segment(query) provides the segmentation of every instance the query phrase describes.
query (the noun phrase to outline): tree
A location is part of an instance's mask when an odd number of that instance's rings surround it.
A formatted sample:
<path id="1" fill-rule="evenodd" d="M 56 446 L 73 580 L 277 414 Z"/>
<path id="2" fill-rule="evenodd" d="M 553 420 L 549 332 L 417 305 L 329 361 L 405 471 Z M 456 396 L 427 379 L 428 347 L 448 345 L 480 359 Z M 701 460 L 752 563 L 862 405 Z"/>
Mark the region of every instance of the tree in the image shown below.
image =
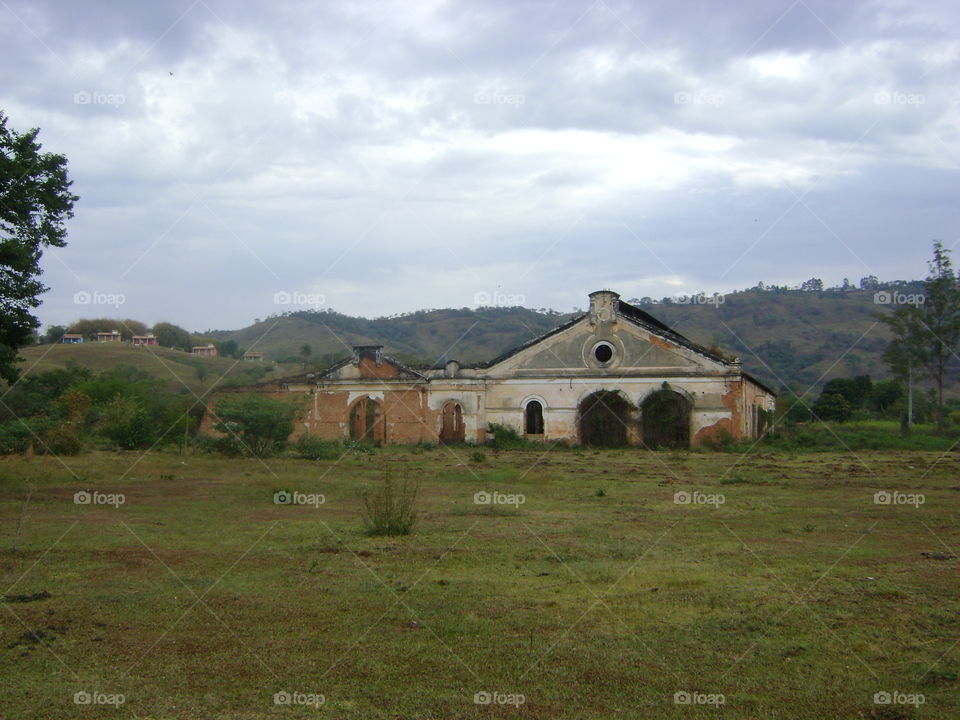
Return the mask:
<path id="1" fill-rule="evenodd" d="M 0 377 L 13 383 L 19 375 L 15 365 L 18 349 L 28 343 L 40 323 L 31 311 L 41 303 L 37 297 L 48 289 L 37 280 L 41 272 L 39 264 L 44 249 L 49 246 L 62 247 L 66 245 L 65 221 L 73 216 L 73 205 L 79 198 L 70 192 L 71 183 L 67 175 L 67 160 L 63 155 L 41 152 L 41 145 L 37 141 L 38 127 L 21 134 L 8 127 L 6 115 L 0 111 Z"/>
<path id="2" fill-rule="evenodd" d="M 219 355 L 225 357 L 237 358 L 242 354 L 236 341 L 232 339 L 220 342 L 218 349 Z"/>
<path id="3" fill-rule="evenodd" d="M 944 429 L 943 389 L 951 360 L 956 358 L 955 349 L 960 342 L 960 283 L 951 263 L 948 249 L 939 241 L 934 241 L 933 258 L 928 264 L 930 273 L 924 283 L 924 294 L 914 302 L 897 305 L 893 312 L 880 318 L 891 330 L 893 337 L 885 355 L 897 377 L 919 370 L 934 383 L 936 394 L 936 416 L 938 427 Z"/>
<path id="4" fill-rule="evenodd" d="M 824 288 L 822 279 L 817 278 L 812 278 L 802 283 L 800 290 L 804 292 L 822 292 Z"/>
<path id="5" fill-rule="evenodd" d="M 293 430 L 297 407 L 288 401 L 266 397 L 262 395 L 242 393 L 232 397 L 227 397 L 218 402 L 215 411 L 218 420 L 213 427 L 217 431 L 228 435 L 241 443 L 245 452 L 258 457 L 266 456 L 284 445 Z"/>
<path id="6" fill-rule="evenodd" d="M 58 343 L 67 332 L 67 328 L 65 326 L 57 325 L 48 327 L 44 335 L 44 342 L 53 344 L 54 343 Z"/>
<path id="7" fill-rule="evenodd" d="M 303 344 L 300 349 L 300 356 L 303 362 L 304 369 L 306 367 L 308 362 L 312 354 L 312 347 L 308 344 Z"/>
<path id="8" fill-rule="evenodd" d="M 150 331 L 157 337 L 157 344 L 163 347 L 177 347 L 188 350 L 192 347 L 192 337 L 190 333 L 184 329 L 180 327 L 167 322 L 157 322 Z"/>
<path id="9" fill-rule="evenodd" d="M 838 393 L 822 394 L 814 404 L 812 409 L 814 414 L 821 420 L 834 420 L 840 422 L 847 420 L 851 417 L 853 409 L 847 399 L 842 395 Z"/>

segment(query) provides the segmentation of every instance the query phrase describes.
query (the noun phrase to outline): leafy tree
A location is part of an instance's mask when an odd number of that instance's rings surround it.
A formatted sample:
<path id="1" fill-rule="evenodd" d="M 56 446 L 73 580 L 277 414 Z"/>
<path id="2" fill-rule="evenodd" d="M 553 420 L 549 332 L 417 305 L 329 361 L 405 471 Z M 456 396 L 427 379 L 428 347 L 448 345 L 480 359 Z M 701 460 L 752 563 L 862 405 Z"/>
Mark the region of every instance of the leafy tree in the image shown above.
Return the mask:
<path id="1" fill-rule="evenodd" d="M 851 417 L 853 410 L 848 400 L 842 395 L 838 393 L 822 394 L 815 403 L 812 409 L 814 414 L 821 420 L 833 420 L 841 422 L 848 420 Z"/>
<path id="2" fill-rule="evenodd" d="M 184 329 L 176 325 L 166 322 L 157 322 L 150 331 L 157 337 L 157 344 L 163 347 L 188 349 L 192 347 L 193 341 L 191 334 Z"/>
<path id="3" fill-rule="evenodd" d="M 852 378 L 836 378 L 827 382 L 822 391 L 821 395 L 838 394 L 843 396 L 848 402 L 852 409 L 858 409 L 863 407 L 868 396 L 872 389 L 873 385 L 869 375 L 862 375 Z"/>
<path id="4" fill-rule="evenodd" d="M 220 342 L 218 349 L 219 355 L 225 357 L 237 358 L 242 354 L 236 341 L 232 339 Z"/>
<path id="5" fill-rule="evenodd" d="M 258 457 L 266 456 L 283 447 L 293 430 L 295 417 L 298 409 L 296 405 L 288 401 L 251 393 L 239 393 L 233 396 L 224 397 L 216 405 L 215 413 L 218 420 L 214 425 L 214 429 L 237 439 L 241 442 L 246 452 Z"/>
<path id="6" fill-rule="evenodd" d="M 67 160 L 63 155 L 43 152 L 37 138 L 40 129 L 34 128 L 22 134 L 8 127 L 6 115 L 0 111 L 0 377 L 12 383 L 18 378 L 18 371 L 15 366 L 18 348 L 28 344 L 40 321 L 31 313 L 40 303 L 38 296 L 47 289 L 38 279 L 43 249 L 49 246 L 62 247 L 66 245 L 65 221 L 73 216 L 73 205 L 79 198 L 70 192 L 71 183 L 67 175 Z"/>
<path id="7" fill-rule="evenodd" d="M 866 400 L 866 406 L 872 412 L 882 416 L 886 415 L 897 406 L 904 396 L 904 391 L 902 386 L 897 382 L 893 380 L 885 380 L 874 384 Z"/>
<path id="8" fill-rule="evenodd" d="M 951 263 L 948 250 L 939 240 L 933 244 L 933 258 L 929 263 L 929 274 L 924 284 L 923 303 L 898 305 L 892 313 L 879 317 L 890 328 L 893 338 L 885 356 L 895 374 L 901 377 L 916 368 L 934 383 L 936 395 L 936 417 L 939 428 L 945 427 L 943 390 L 951 360 L 956 357 L 955 349 L 960 343 L 960 283 Z"/>
<path id="9" fill-rule="evenodd" d="M 67 327 L 60 325 L 54 325 L 49 327 L 48 327 L 44 335 L 44 342 L 52 344 L 57 343 L 62 339 L 63 335 L 67 333 Z"/>
<path id="10" fill-rule="evenodd" d="M 802 283 L 800 290 L 804 292 L 822 292 L 824 288 L 822 279 L 817 278 L 812 278 Z"/>

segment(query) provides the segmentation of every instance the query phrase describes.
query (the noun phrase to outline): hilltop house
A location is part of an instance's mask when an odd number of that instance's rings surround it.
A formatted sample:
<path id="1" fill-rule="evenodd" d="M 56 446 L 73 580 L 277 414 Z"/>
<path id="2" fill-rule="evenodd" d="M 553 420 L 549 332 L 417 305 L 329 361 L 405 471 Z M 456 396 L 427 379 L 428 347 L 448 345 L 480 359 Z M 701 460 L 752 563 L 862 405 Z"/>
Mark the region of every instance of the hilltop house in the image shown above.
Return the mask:
<path id="1" fill-rule="evenodd" d="M 111 331 L 101 331 L 97 333 L 97 342 L 122 342 L 122 337 L 119 331 L 113 330 Z"/>
<path id="2" fill-rule="evenodd" d="M 152 334 L 146 334 L 148 335 L 140 336 L 134 335 L 132 338 L 132 343 L 134 347 L 151 346 L 158 346 L 158 340 L 156 336 Z"/>
<path id="3" fill-rule="evenodd" d="M 190 354 L 194 356 L 209 357 L 218 357 L 218 352 L 216 346 L 212 344 L 207 344 L 209 345 L 193 346 Z"/>
<path id="4" fill-rule="evenodd" d="M 82 334 L 68 333 L 61 336 L 60 343 L 63 344 L 79 344 L 84 342 L 84 337 Z"/>
<path id="5" fill-rule="evenodd" d="M 382 352 L 382 346 L 355 346 L 352 356 L 322 371 L 283 378 L 253 387 L 232 389 L 224 392 L 258 392 L 275 397 L 301 396 L 304 404 L 291 439 L 307 433 L 330 439 L 355 439 L 378 443 L 457 442 L 483 443 L 491 423 L 509 426 L 528 439 L 609 446 L 687 447 L 728 437 L 737 440 L 759 437 L 772 415 L 776 393 L 741 370 L 741 363 L 699 346 L 640 309 L 621 301 L 617 293 L 606 290 L 591 293 L 589 310 L 557 328 L 486 363 L 468 367 L 451 360 L 442 368 L 410 368 Z M 213 432 L 215 398 L 205 417 L 203 431 Z"/>

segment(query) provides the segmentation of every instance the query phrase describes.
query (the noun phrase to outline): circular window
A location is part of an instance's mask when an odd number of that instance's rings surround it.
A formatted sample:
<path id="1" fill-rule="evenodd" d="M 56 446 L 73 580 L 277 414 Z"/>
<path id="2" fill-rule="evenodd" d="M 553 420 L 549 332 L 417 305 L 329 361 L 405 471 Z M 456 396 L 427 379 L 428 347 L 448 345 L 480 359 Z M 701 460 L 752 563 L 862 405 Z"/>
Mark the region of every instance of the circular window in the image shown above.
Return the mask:
<path id="1" fill-rule="evenodd" d="M 613 348 L 608 344 L 602 343 L 604 344 L 598 344 L 594 349 L 594 356 L 596 360 L 602 363 L 607 363 L 613 358 Z"/>

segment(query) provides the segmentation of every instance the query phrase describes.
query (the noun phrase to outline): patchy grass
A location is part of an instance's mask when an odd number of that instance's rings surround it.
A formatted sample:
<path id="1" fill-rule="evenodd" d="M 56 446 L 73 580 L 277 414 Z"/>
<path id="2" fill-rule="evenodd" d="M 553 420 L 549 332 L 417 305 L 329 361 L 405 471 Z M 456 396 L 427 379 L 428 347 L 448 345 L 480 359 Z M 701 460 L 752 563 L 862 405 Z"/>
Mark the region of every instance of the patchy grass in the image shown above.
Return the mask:
<path id="1" fill-rule="evenodd" d="M 49 457 L 0 459 L 0 593 L 16 601 L 0 603 L 0 659 L 4 676 L 3 715 L 18 718 L 422 718 L 809 718 L 960 717 L 960 601 L 957 583 L 960 543 L 960 458 L 929 452 L 760 454 L 500 451 L 475 464 L 466 449 L 388 448 L 329 460 L 249 459 L 97 453 L 59 461 Z M 385 473 L 420 484 L 413 535 L 369 537 L 362 521 L 364 493 L 379 487 Z M 875 692 L 924 694 L 922 707 L 874 705 Z M 74 705 L 75 692 L 125 695 L 123 707 Z M 323 694 L 325 704 L 275 706 L 275 692 Z M 674 704 L 676 692 L 724 695 L 723 707 Z M 73 503 L 78 490 L 125 497 L 119 506 Z M 521 706 L 473 703 L 481 692 L 524 695 Z M 275 504 L 276 490 L 324 498 L 321 504 Z M 923 504 L 875 504 L 878 491 L 923 497 Z M 524 497 L 523 503 L 477 505 L 475 494 Z M 17 554 L 10 551 L 28 487 L 34 488 L 24 515 Z M 675 503 L 675 493 L 714 501 Z"/>

